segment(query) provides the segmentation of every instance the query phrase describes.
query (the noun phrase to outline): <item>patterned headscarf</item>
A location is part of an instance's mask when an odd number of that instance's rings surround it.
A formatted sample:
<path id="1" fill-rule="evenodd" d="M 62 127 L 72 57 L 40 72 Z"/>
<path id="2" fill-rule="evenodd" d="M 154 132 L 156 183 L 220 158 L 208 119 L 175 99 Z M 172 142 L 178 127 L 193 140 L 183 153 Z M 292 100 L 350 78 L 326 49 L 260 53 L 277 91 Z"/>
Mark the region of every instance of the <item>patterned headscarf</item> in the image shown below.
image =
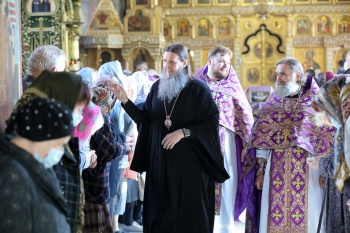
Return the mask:
<path id="1" fill-rule="evenodd" d="M 146 99 L 150 91 L 151 85 L 147 72 L 143 71 L 137 71 L 139 72 L 134 72 L 131 77 L 128 77 L 128 79 L 133 78 L 136 80 L 137 86 L 137 91 L 135 103 L 137 106 L 137 104 L 145 102 Z"/>
<path id="2" fill-rule="evenodd" d="M 73 131 L 72 115 L 72 111 L 63 103 L 54 99 L 39 98 L 35 98 L 20 108 L 16 114 L 12 116 L 12 120 L 15 122 L 17 134 L 26 139 L 33 141 L 43 141 L 61 138 L 68 136 L 70 136 Z"/>
<path id="3" fill-rule="evenodd" d="M 343 119 L 341 111 L 341 102 L 340 93 L 345 84 L 346 76 L 339 76 L 327 82 L 321 87 L 319 91 L 314 97 L 314 101 L 335 120 L 336 120 L 341 127 L 337 128 L 334 138 L 333 151 L 333 173 L 336 186 L 341 193 L 344 186 L 344 182 L 347 177 L 346 167 L 344 155 L 344 150 L 343 146 L 344 134 Z"/>
<path id="4" fill-rule="evenodd" d="M 341 107 L 342 115 L 344 123 L 345 123 L 350 114 L 350 98 L 348 98 L 350 94 L 350 84 L 346 84 L 342 89 L 340 95 L 341 103 L 342 101 Z"/>
<path id="5" fill-rule="evenodd" d="M 94 103 L 90 101 L 88 105 L 83 109 L 83 118 L 81 122 L 74 128 L 74 136 L 79 138 L 79 147 L 81 150 L 84 144 L 89 138 L 94 125 L 97 119 L 97 118 L 101 111 L 99 106 L 95 105 Z"/>
<path id="6" fill-rule="evenodd" d="M 314 101 L 325 111 L 335 120 L 340 124 L 342 124 L 343 123 L 340 106 L 341 105 L 340 94 L 341 86 L 342 88 L 342 83 L 340 83 L 338 78 L 331 80 L 327 82 L 320 88 L 318 93 L 314 96 Z"/>
<path id="7" fill-rule="evenodd" d="M 119 61 L 113 61 L 105 63 L 99 68 L 99 75 L 97 76 L 103 76 L 108 75 L 117 79 L 122 86 L 124 85 L 123 80 L 124 76 L 121 65 Z"/>
<path id="8" fill-rule="evenodd" d="M 84 83 L 85 82 L 91 90 L 92 86 L 93 88 L 93 83 L 95 75 L 96 75 L 96 71 L 93 69 L 89 67 L 86 67 L 82 69 L 77 73 L 82 77 Z"/>
<path id="9" fill-rule="evenodd" d="M 101 112 L 105 114 L 109 114 L 113 104 L 113 101 L 108 91 L 105 89 L 101 87 L 93 87 L 92 92 L 93 90 L 93 93 L 92 102 L 97 105 L 101 108 Z"/>

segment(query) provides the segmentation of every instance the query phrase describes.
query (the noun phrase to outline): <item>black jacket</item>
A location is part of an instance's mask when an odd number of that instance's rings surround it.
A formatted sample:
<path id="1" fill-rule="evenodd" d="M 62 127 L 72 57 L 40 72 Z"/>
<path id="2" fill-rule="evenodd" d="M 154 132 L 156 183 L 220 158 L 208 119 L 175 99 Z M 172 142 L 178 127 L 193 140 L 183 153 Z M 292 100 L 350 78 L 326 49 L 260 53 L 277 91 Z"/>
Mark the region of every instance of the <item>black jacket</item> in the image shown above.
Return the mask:
<path id="1" fill-rule="evenodd" d="M 65 218 L 66 210 L 65 200 L 60 190 L 58 181 L 52 169 L 45 169 L 43 165 L 38 162 L 32 155 L 13 144 L 1 136 L 0 139 L 0 195 L 0 233 L 7 233 L 21 232 L 42 233 L 46 232 L 55 233 L 66 233 L 70 232 L 70 228 Z"/>

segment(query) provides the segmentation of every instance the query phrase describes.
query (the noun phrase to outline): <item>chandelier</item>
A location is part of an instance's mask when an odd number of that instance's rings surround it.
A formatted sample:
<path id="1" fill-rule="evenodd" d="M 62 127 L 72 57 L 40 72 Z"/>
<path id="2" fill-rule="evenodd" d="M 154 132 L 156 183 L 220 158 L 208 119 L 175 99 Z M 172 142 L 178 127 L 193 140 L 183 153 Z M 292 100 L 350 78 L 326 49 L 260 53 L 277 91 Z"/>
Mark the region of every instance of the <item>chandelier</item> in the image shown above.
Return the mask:
<path id="1" fill-rule="evenodd" d="M 272 13 L 274 9 L 274 1 L 272 0 L 253 0 L 253 8 L 256 13 L 260 15 L 260 17 L 262 20 L 266 20 L 268 15 Z"/>

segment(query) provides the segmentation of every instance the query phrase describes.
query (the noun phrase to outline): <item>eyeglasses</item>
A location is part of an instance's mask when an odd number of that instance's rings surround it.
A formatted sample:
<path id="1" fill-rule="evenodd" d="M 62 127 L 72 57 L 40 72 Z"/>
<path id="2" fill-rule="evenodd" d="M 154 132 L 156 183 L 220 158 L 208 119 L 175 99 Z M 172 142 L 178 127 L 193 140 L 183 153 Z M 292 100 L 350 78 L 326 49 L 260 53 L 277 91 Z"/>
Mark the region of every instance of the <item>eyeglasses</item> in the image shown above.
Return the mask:
<path id="1" fill-rule="evenodd" d="M 229 61 L 221 60 L 217 60 L 219 59 L 213 58 L 221 65 L 225 65 L 230 66 L 231 64 L 231 62 Z"/>

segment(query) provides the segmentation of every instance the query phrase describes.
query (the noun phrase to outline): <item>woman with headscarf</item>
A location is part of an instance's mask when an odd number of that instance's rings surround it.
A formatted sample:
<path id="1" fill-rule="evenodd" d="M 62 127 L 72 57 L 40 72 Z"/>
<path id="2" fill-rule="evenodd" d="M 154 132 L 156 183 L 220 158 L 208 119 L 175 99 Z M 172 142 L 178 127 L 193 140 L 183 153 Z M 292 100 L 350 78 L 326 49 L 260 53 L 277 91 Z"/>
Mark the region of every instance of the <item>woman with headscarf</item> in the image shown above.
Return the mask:
<path id="1" fill-rule="evenodd" d="M 334 138 L 333 151 L 331 155 L 324 157 L 319 160 L 320 176 L 320 185 L 324 186 L 326 182 L 327 172 L 330 179 L 327 180 L 326 194 L 325 206 L 326 210 L 324 215 L 326 224 L 325 228 L 327 233 L 350 232 L 350 213 L 347 211 L 346 202 L 350 197 L 350 179 L 347 179 L 349 170 L 346 169 L 346 164 L 344 160 L 344 121 L 341 110 L 341 101 L 340 94 L 342 89 L 346 83 L 346 76 L 339 76 L 325 83 L 314 97 L 314 101 L 322 110 L 326 112 L 329 117 L 331 122 L 337 129 Z"/>
<path id="2" fill-rule="evenodd" d="M 114 228 L 118 233 L 118 216 L 124 213 L 125 208 L 126 192 L 126 182 L 122 182 L 122 174 L 125 168 L 129 167 L 128 159 L 128 155 L 124 154 L 122 157 L 115 159 L 111 161 L 110 176 L 110 211 L 113 221 Z M 94 85 L 108 90 L 109 94 L 114 98 L 114 93 L 109 90 L 109 86 L 114 83 L 117 83 L 123 86 L 129 85 L 133 79 L 130 79 L 131 77 L 126 78 L 122 72 L 122 69 L 119 61 L 114 61 L 106 63 L 100 67 L 99 72 L 99 77 L 95 80 Z M 120 101 L 114 100 L 112 105 L 112 109 L 110 114 L 111 124 L 112 129 L 117 136 L 118 140 L 118 143 L 124 144 L 125 143 L 133 143 L 134 140 L 133 137 L 129 137 L 125 136 L 124 132 L 125 124 L 125 118 L 124 120 L 125 111 L 122 109 Z M 136 85 L 133 92 L 131 89 L 136 99 Z"/>
<path id="3" fill-rule="evenodd" d="M 65 199 L 60 189 L 59 183 L 52 169 L 53 166 L 59 162 L 64 153 L 64 146 L 69 140 L 70 136 L 73 131 L 72 116 L 71 110 L 64 104 L 53 99 L 35 98 L 22 106 L 11 118 L 15 126 L 15 132 L 14 137 L 10 140 L 2 136 L 0 138 L 0 163 L 2 167 L 0 170 L 0 233 L 24 232 L 41 233 L 45 232 L 56 233 L 64 233 L 71 232 L 65 216 L 67 212 L 66 203 Z"/>
<path id="4" fill-rule="evenodd" d="M 84 232 L 105 232 L 112 233 L 113 231 L 111 220 L 109 205 L 110 192 L 109 181 L 109 176 L 111 161 L 116 158 L 122 156 L 126 151 L 125 145 L 117 143 L 117 136 L 111 127 L 109 114 L 112 106 L 113 101 L 110 96 L 109 92 L 106 89 L 99 87 L 92 88 L 93 94 L 92 102 L 100 107 L 104 120 L 103 127 L 92 136 L 90 142 L 91 149 L 96 150 L 97 160 L 97 164 L 95 168 L 90 168 L 83 170 L 82 176 L 84 181 L 85 197 L 86 202 L 84 207 L 85 217 Z"/>
<path id="5" fill-rule="evenodd" d="M 93 84 L 97 77 L 97 71 L 89 67 L 85 67 L 81 69 L 77 74 L 81 76 L 84 82 L 87 84 L 90 89 L 93 87 Z"/>
<path id="6" fill-rule="evenodd" d="M 31 100 L 38 97 L 45 98 L 52 98 L 60 101 L 67 105 L 73 113 L 72 114 L 74 126 L 78 125 L 82 118 L 82 109 L 87 105 L 91 98 L 91 94 L 87 85 L 83 83 L 81 77 L 72 73 L 66 72 L 53 72 L 45 70 L 36 78 L 32 84 L 23 94 L 16 104 L 12 115 L 16 113 L 18 109 Z M 82 182 L 79 168 L 80 160 L 78 144 L 78 138 L 71 138 L 68 144 L 65 148 L 65 152 L 61 160 L 54 168 L 54 170 L 60 183 L 61 191 L 66 199 L 68 209 L 67 220 L 71 228 L 71 232 L 81 232 L 83 225 L 83 208 L 84 202 Z M 7 125 L 6 133 L 13 134 L 15 129 L 12 118 L 11 116 L 7 122 Z"/>
<path id="7" fill-rule="evenodd" d="M 140 109 L 142 109 L 142 107 L 150 91 L 152 83 L 150 82 L 146 71 L 137 71 L 139 72 L 134 72 L 131 77 L 135 79 L 137 84 L 137 96 L 135 101 L 135 105 Z"/>
<path id="8" fill-rule="evenodd" d="M 124 76 L 120 62 L 116 60 L 117 61 L 113 61 L 105 63 L 100 67 L 98 71 L 98 75 L 99 77 L 107 75 L 116 78 L 123 86 L 123 81 Z"/>

